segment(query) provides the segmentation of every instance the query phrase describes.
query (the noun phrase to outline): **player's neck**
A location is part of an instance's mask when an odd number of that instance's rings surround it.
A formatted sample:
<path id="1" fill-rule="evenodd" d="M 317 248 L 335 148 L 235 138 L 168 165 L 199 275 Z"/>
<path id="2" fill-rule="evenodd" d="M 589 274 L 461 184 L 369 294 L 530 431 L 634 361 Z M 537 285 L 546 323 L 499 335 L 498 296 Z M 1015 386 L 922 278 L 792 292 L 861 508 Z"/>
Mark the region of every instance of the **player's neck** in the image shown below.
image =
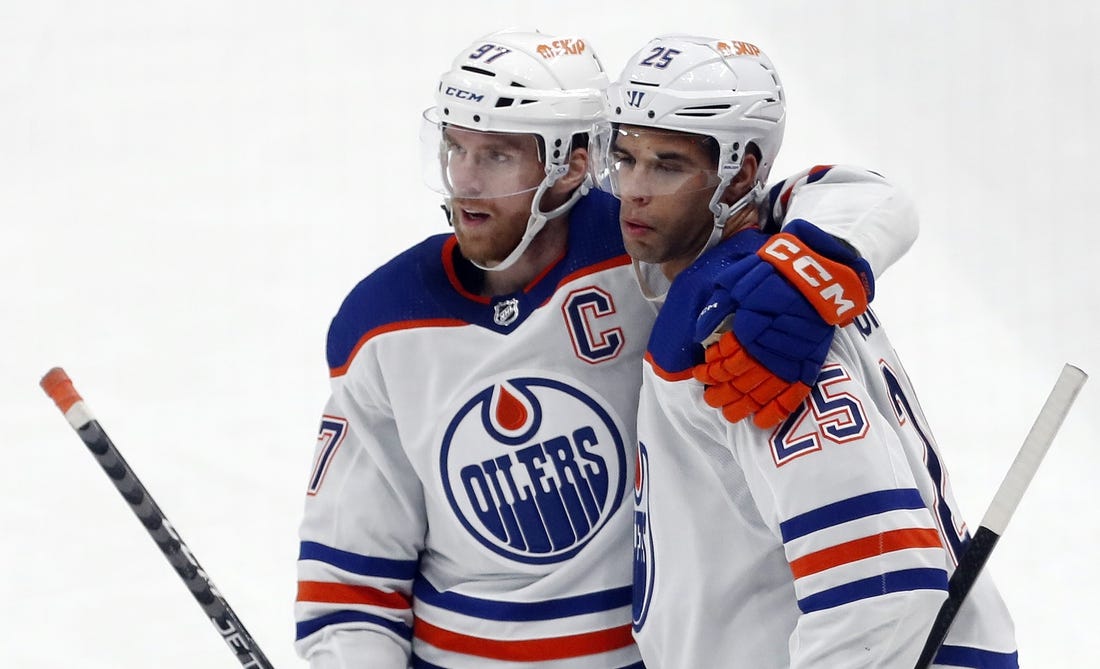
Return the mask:
<path id="1" fill-rule="evenodd" d="M 521 257 L 510 267 L 501 271 L 485 271 L 483 284 L 479 293 L 483 296 L 505 295 L 521 290 L 533 281 L 548 268 L 562 258 L 567 250 L 568 240 L 568 217 L 562 217 L 548 222 L 532 241 Z"/>
<path id="2" fill-rule="evenodd" d="M 728 238 L 737 232 L 750 227 L 757 227 L 759 223 L 759 215 L 756 207 L 751 205 L 743 208 L 728 219 L 723 230 L 722 236 L 718 243 Z M 695 263 L 698 258 L 702 253 L 702 246 L 694 254 L 676 258 L 660 264 L 660 270 L 670 281 L 675 279 L 677 275 Z"/>

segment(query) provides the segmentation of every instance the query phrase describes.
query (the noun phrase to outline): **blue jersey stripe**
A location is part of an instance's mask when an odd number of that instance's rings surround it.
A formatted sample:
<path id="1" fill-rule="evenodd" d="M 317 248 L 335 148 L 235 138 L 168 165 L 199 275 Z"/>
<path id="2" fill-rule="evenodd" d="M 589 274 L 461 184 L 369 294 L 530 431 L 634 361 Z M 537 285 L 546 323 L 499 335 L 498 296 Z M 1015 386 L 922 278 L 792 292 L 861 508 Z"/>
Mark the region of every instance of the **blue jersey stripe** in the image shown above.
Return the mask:
<path id="1" fill-rule="evenodd" d="M 400 621 L 396 621 L 374 614 L 353 610 L 340 610 L 322 616 L 297 623 L 296 628 L 296 639 L 300 640 L 328 626 L 343 623 L 365 623 L 385 628 L 407 640 L 412 640 L 412 628 Z"/>
<path id="2" fill-rule="evenodd" d="M 366 576 L 411 580 L 417 574 L 418 564 L 417 560 L 398 560 L 366 556 L 334 548 L 316 542 L 304 541 L 300 544 L 299 560 L 314 560 L 326 563 L 348 572 Z"/>
<path id="3" fill-rule="evenodd" d="M 947 575 L 945 570 L 932 568 L 917 568 L 896 571 L 858 580 L 822 591 L 799 600 L 798 605 L 801 611 L 806 614 L 835 607 L 863 599 L 895 592 L 918 590 L 947 590 Z"/>
<path id="4" fill-rule="evenodd" d="M 780 524 L 782 538 L 785 543 L 819 530 L 873 515 L 895 510 L 924 508 L 924 503 L 918 490 L 910 488 L 877 491 L 839 501 L 796 516 Z"/>
<path id="5" fill-rule="evenodd" d="M 529 621 L 552 620 L 564 617 L 601 612 L 627 606 L 632 603 L 632 587 L 628 586 L 570 597 L 533 602 L 508 602 L 471 597 L 450 592 L 439 592 L 425 580 L 421 579 L 414 586 L 413 595 L 425 603 L 454 612 L 487 620 L 514 621 Z"/>
<path id="6" fill-rule="evenodd" d="M 971 669 L 1019 669 L 1018 652 L 1006 653 L 1000 653 L 971 647 L 943 645 L 935 657 L 934 664 L 941 664 L 956 667 L 963 667 Z"/>

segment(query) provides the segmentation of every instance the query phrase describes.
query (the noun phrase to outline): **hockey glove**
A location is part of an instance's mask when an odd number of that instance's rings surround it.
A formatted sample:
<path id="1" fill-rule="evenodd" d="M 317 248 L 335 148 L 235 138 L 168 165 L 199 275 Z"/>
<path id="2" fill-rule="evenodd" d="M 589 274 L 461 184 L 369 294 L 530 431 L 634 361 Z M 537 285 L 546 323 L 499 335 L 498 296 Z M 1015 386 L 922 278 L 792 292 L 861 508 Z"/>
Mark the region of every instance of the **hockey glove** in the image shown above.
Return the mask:
<path id="1" fill-rule="evenodd" d="M 845 326 L 865 311 L 875 289 L 870 265 L 849 245 L 801 219 L 795 219 L 780 233 L 768 239 L 757 252 L 734 263 L 721 275 L 696 325 L 696 341 L 706 346 L 705 362 L 695 367 L 693 376 L 705 384 L 704 401 L 721 410 L 729 422 L 737 422 L 751 415 L 759 428 L 774 427 L 793 411 L 809 393 L 832 342 L 835 325 Z"/>

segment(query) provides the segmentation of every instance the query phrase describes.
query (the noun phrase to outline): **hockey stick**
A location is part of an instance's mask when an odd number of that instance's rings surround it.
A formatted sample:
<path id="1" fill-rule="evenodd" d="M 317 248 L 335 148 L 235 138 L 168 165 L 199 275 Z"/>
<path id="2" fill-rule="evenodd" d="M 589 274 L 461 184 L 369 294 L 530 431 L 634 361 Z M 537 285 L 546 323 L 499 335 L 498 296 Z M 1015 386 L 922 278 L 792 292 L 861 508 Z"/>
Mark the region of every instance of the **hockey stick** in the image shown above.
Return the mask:
<path id="1" fill-rule="evenodd" d="M 53 368 L 42 378 L 40 385 L 57 406 L 91 452 L 152 538 L 179 575 L 243 667 L 250 669 L 275 669 L 257 645 L 138 478 L 130 468 L 75 389 L 67 374 L 60 368 Z"/>
<path id="2" fill-rule="evenodd" d="M 1076 397 L 1088 377 L 1080 368 L 1066 364 L 994 497 L 979 527 L 971 539 L 949 581 L 947 600 L 942 604 L 915 667 L 921 669 L 929 667 L 945 639 L 958 611 L 1005 529 Z"/>

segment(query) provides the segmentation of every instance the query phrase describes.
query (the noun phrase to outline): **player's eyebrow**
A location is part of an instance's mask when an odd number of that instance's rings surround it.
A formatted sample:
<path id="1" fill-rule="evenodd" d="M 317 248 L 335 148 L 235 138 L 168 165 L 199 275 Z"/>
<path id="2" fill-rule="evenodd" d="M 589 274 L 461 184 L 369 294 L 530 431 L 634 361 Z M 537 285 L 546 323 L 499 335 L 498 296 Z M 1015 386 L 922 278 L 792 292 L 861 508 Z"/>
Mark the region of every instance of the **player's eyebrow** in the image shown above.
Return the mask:
<path id="1" fill-rule="evenodd" d="M 478 133 L 475 135 L 486 140 L 483 148 L 494 149 L 508 148 L 515 149 L 522 149 L 526 147 L 528 141 L 532 140 L 531 135 L 507 133 Z M 452 131 L 449 128 L 446 132 L 446 138 L 451 141 L 457 144 L 462 144 L 464 138 L 475 136 L 472 132 Z"/>
<path id="2" fill-rule="evenodd" d="M 669 150 L 671 151 L 660 151 L 655 154 L 658 159 L 664 161 L 673 161 L 690 162 L 691 158 L 683 152 Z"/>

